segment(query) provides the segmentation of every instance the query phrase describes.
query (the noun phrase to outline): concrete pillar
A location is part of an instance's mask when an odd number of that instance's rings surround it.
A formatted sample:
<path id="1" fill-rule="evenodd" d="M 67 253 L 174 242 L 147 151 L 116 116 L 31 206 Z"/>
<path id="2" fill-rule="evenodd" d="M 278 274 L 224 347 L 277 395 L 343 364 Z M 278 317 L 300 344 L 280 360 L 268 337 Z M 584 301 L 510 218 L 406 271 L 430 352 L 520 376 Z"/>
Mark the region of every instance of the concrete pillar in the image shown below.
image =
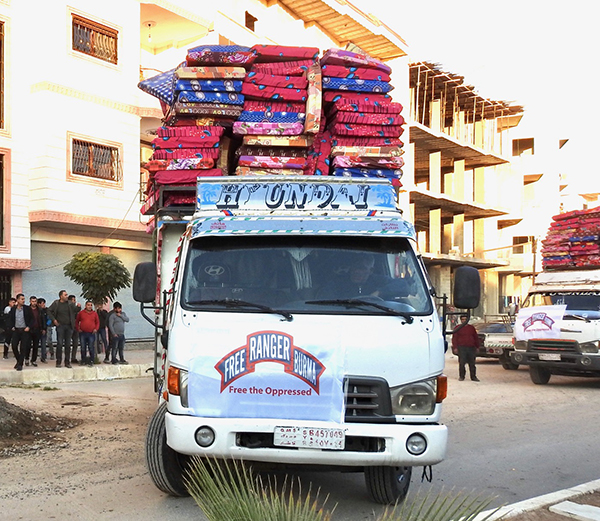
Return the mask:
<path id="1" fill-rule="evenodd" d="M 429 252 L 435 254 L 441 253 L 441 209 L 434 209 L 429 211 Z"/>
<path id="2" fill-rule="evenodd" d="M 473 172 L 473 188 L 474 200 L 476 203 L 485 204 L 485 168 L 481 167 L 479 168 L 475 168 Z"/>
<path id="3" fill-rule="evenodd" d="M 465 253 L 464 244 L 464 214 L 458 214 L 453 217 L 453 247 L 458 248 L 460 254 Z"/>
<path id="4" fill-rule="evenodd" d="M 485 249 L 485 240 L 484 242 L 485 234 L 484 219 L 477 219 L 473 221 L 473 250 L 476 257 L 482 258 L 484 254 L 482 253 Z"/>
<path id="5" fill-rule="evenodd" d="M 474 146 L 480 148 L 484 148 L 484 130 L 485 132 L 484 121 L 486 120 L 479 120 L 474 123 Z"/>
<path id="6" fill-rule="evenodd" d="M 436 193 L 441 193 L 441 151 L 430 153 L 429 158 L 429 190 Z"/>
<path id="7" fill-rule="evenodd" d="M 453 246 L 453 223 L 448 223 L 443 226 L 442 247 L 441 252 L 445 254 L 449 253 Z"/>
<path id="8" fill-rule="evenodd" d="M 492 269 L 489 269 L 484 271 L 486 275 L 483 293 L 485 297 L 484 304 L 484 314 L 499 314 L 499 276 L 498 272 Z"/>
<path id="9" fill-rule="evenodd" d="M 454 162 L 454 173 L 453 178 L 454 184 L 453 197 L 461 202 L 465 200 L 465 160 L 459 160 Z"/>
<path id="10" fill-rule="evenodd" d="M 420 252 L 427 252 L 428 250 L 427 245 L 428 247 L 427 240 L 427 232 L 425 231 L 418 231 L 417 234 L 417 242 L 418 248 Z"/>
<path id="11" fill-rule="evenodd" d="M 464 245 L 464 249 L 463 254 L 469 254 L 474 252 L 474 225 L 473 220 L 464 222 L 464 239 L 463 243 Z"/>
<path id="12" fill-rule="evenodd" d="M 454 198 L 454 173 L 450 172 L 451 173 L 444 174 L 443 179 L 444 180 L 442 193 L 452 198 Z"/>
<path id="13" fill-rule="evenodd" d="M 474 202 L 474 170 L 466 170 L 464 177 L 464 200 L 468 202 Z"/>

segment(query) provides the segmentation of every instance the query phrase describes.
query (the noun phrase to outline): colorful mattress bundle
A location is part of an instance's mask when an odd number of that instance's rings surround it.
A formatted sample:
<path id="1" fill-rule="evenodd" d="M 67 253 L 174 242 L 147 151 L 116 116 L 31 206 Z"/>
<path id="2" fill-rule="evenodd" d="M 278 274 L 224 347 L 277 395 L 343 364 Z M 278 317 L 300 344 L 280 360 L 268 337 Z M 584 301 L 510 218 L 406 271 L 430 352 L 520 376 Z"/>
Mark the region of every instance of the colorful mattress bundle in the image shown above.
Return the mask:
<path id="1" fill-rule="evenodd" d="M 304 175 L 307 164 L 309 149 L 313 142 L 313 136 L 303 135 L 292 136 L 250 135 L 244 135 L 242 144 L 236 152 L 238 159 L 238 165 L 235 172 L 236 175 Z"/>
<path id="2" fill-rule="evenodd" d="M 321 81 L 320 68 L 317 62 L 319 49 L 310 47 L 286 47 L 271 45 L 257 45 L 252 48 L 256 55 L 255 61 L 244 80 L 241 91 L 245 98 L 243 112 L 233 126 L 233 133 L 244 136 L 242 147 L 237 151 L 238 163 L 236 175 L 259 175 L 266 174 L 289 175 L 301 175 L 306 174 L 308 149 L 320 127 L 321 113 Z"/>
<path id="3" fill-rule="evenodd" d="M 172 70 L 142 82 L 137 86 L 160 99 L 165 116 L 164 125 L 157 130 L 157 137 L 152 143 L 154 151 L 151 160 L 146 166 L 150 174 L 147 192 L 147 200 L 142 209 L 142 213 L 152 212 L 160 195 L 158 187 L 169 185 L 169 190 L 163 192 L 164 201 L 160 201 L 162 206 L 181 205 L 194 205 L 196 180 L 198 176 L 214 176 L 227 174 L 230 139 L 225 128 L 232 126 L 242 111 L 244 97 L 241 93 L 243 80 L 246 74 L 246 67 L 250 67 L 256 54 L 247 47 L 208 45 L 187 50 L 186 62 Z"/>
<path id="4" fill-rule="evenodd" d="M 391 179 L 394 184 L 400 185 L 403 163 L 400 138 L 404 121 L 401 115 L 402 107 L 399 103 L 394 103 L 388 93 L 394 88 L 390 83 L 390 68 L 384 63 L 364 55 L 338 49 L 331 49 L 326 52 L 321 60 L 323 83 L 323 100 L 327 121 L 327 128 L 331 135 L 332 152 L 331 166 L 333 175 L 357 177 L 381 177 Z M 368 155 L 362 154 L 364 148 L 371 149 Z"/>
<path id="5" fill-rule="evenodd" d="M 149 171 L 148 200 L 142 212 L 149 213 L 155 206 L 159 186 L 168 186 L 169 199 L 160 201 L 161 205 L 194 203 L 193 187 L 199 175 L 328 175 L 387 178 L 399 187 L 402 173 L 402 106 L 391 99 L 390 67 L 365 55 L 334 49 L 327 51 L 319 62 L 319 49 L 312 47 L 285 47 L 273 45 L 256 45 L 252 47 L 208 45 L 187 50 L 186 61 L 169 71 L 139 83 L 139 88 L 157 97 L 163 109 L 163 124 L 153 142 L 154 154 L 146 167 Z M 180 194 L 177 187 L 186 187 Z"/>
<path id="6" fill-rule="evenodd" d="M 568 212 L 554 216 L 546 238 L 542 242 L 543 269 L 547 270 L 571 268 L 600 268 L 600 207 L 592 209 Z"/>
<path id="7" fill-rule="evenodd" d="M 214 119 L 220 124 L 231 126 L 241 113 L 245 96 L 241 93 L 243 81 L 246 75 L 246 68 L 250 67 L 255 58 L 255 54 L 250 48 L 233 45 L 224 46 L 208 45 L 187 50 L 186 63 L 174 70 L 173 103 L 169 115 L 171 119 L 168 123 L 176 123 L 186 118 L 205 119 Z"/>

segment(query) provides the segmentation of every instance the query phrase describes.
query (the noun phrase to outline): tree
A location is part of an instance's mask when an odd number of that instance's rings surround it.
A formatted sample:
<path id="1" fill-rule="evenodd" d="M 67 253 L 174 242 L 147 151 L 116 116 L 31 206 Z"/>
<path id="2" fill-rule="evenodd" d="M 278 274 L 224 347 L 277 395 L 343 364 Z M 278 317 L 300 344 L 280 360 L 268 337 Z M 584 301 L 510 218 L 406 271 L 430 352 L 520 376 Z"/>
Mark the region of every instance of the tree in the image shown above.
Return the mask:
<path id="1" fill-rule="evenodd" d="M 118 291 L 131 286 L 131 275 L 120 259 L 111 254 L 101 253 L 79 252 L 64 266 L 63 270 L 66 276 L 82 287 L 82 295 L 86 300 L 90 300 L 97 304 L 104 304 L 116 297 Z"/>

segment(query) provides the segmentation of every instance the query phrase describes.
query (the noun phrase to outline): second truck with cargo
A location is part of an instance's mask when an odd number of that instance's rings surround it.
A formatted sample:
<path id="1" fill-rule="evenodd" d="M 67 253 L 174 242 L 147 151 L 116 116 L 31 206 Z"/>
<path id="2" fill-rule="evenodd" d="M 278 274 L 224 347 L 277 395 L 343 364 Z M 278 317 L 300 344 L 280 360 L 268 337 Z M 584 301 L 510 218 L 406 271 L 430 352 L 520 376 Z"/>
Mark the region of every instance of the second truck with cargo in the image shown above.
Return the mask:
<path id="1" fill-rule="evenodd" d="M 529 366 L 531 379 L 536 384 L 547 384 L 552 375 L 587 376 L 600 376 L 600 207 L 560 214 L 554 217 L 547 235 L 543 242 L 542 252 L 544 271 L 537 276 L 518 315 L 515 327 L 515 350 L 511 355 L 512 362 Z"/>

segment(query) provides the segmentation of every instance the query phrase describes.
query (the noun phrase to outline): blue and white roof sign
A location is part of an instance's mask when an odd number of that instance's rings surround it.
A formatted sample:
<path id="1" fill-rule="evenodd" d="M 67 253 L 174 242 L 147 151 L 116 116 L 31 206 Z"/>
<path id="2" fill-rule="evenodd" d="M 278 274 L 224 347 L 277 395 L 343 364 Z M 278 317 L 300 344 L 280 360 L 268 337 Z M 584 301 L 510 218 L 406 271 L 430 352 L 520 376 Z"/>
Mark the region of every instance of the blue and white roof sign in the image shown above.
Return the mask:
<path id="1" fill-rule="evenodd" d="M 369 212 L 380 211 L 389 211 L 398 212 L 396 204 L 396 194 L 392 185 L 385 182 L 350 183 L 346 182 L 314 182 L 279 180 L 241 182 L 223 181 L 218 182 L 199 178 L 197 194 L 197 211 L 219 211 L 231 215 L 242 212 L 292 212 L 296 211 L 325 213 L 326 212 L 359 212 L 365 215 Z"/>

